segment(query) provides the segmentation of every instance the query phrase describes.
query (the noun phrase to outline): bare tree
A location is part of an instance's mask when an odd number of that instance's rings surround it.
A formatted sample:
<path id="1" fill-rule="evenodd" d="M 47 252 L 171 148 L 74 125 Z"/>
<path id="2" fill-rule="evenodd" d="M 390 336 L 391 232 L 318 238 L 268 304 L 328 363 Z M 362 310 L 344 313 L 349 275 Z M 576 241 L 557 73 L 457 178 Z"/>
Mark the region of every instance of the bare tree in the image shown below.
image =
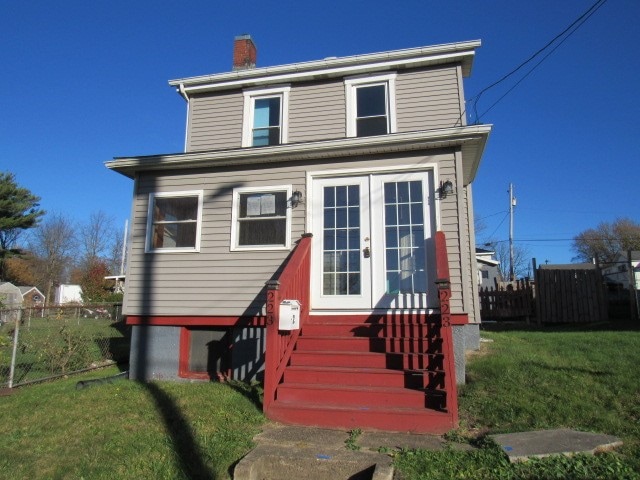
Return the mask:
<path id="1" fill-rule="evenodd" d="M 613 263 L 618 260 L 619 256 L 629 250 L 640 250 L 640 224 L 628 218 L 620 218 L 611 223 L 603 222 L 593 229 L 588 229 L 580 233 L 574 238 L 573 245 L 573 249 L 577 255 L 574 260 L 590 262 L 596 257 L 603 264 Z"/>
<path id="2" fill-rule="evenodd" d="M 115 231 L 112 235 L 112 239 L 109 258 L 108 260 L 109 268 L 110 272 L 114 275 L 119 275 L 121 272 L 121 267 L 123 263 L 123 259 L 124 235 L 124 229 L 120 229 Z M 126 263 L 126 257 L 125 260 L 125 265 Z"/>
<path id="3" fill-rule="evenodd" d="M 510 254 L 509 243 L 505 241 L 500 242 L 487 242 L 494 249 L 496 260 L 500 261 L 499 268 L 500 272 L 503 279 L 510 279 Z M 514 273 L 517 278 L 525 277 L 530 275 L 530 253 L 528 249 L 518 245 L 514 245 Z"/>
<path id="4" fill-rule="evenodd" d="M 67 217 L 59 214 L 53 214 L 48 217 L 33 230 L 30 241 L 30 248 L 37 260 L 37 268 L 40 287 L 44 288 L 47 303 L 51 303 L 51 294 L 53 286 L 57 283 L 63 283 L 65 274 L 69 271 L 73 263 L 73 254 L 76 250 L 77 243 L 75 226 Z"/>
<path id="5" fill-rule="evenodd" d="M 108 258 L 110 254 L 110 248 L 112 240 L 113 225 L 114 221 L 112 217 L 101 210 L 91 214 L 89 220 L 81 225 L 79 229 L 79 241 L 81 250 L 82 260 L 85 265 L 89 266 L 100 259 Z"/>

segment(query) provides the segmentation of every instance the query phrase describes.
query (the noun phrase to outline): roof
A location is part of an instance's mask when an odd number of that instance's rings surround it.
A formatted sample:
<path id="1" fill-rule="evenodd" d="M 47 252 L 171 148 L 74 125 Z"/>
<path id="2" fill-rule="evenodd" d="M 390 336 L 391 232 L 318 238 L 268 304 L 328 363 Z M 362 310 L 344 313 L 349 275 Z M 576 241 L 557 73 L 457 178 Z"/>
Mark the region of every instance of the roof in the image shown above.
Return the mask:
<path id="1" fill-rule="evenodd" d="M 475 50 L 481 46 L 480 40 L 452 43 L 375 53 L 342 57 L 330 57 L 320 60 L 269 67 L 254 68 L 244 70 L 170 80 L 169 85 L 176 87 L 181 94 L 186 95 L 208 91 L 257 86 L 276 83 L 305 81 L 340 77 L 406 68 L 419 67 L 456 62 L 460 63 L 464 77 L 470 76 Z"/>
<path id="2" fill-rule="evenodd" d="M 43 297 L 45 296 L 40 292 L 38 288 L 34 286 L 18 286 L 23 296 L 33 290 L 35 290 Z"/>

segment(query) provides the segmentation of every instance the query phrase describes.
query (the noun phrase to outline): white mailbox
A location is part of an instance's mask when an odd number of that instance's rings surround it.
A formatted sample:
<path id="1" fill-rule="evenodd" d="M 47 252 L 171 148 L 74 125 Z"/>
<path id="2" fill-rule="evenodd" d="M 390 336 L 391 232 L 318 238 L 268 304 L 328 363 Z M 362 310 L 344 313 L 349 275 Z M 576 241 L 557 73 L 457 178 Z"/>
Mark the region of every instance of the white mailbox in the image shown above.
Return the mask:
<path id="1" fill-rule="evenodd" d="M 300 328 L 300 309 L 301 305 L 299 301 L 295 300 L 284 300 L 280 303 L 279 318 L 279 330 L 295 330 Z"/>

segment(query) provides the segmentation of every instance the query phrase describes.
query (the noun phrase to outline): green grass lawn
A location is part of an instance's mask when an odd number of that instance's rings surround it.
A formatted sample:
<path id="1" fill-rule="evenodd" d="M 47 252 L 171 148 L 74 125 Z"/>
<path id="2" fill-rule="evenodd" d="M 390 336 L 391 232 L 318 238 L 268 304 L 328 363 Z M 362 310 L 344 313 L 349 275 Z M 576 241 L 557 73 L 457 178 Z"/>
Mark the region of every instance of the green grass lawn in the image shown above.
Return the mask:
<path id="1" fill-rule="evenodd" d="M 468 364 L 468 384 L 459 392 L 461 428 L 449 436 L 454 440 L 464 439 L 480 445 L 481 449 L 471 452 L 429 452 L 419 451 L 403 452 L 395 458 L 402 478 L 411 479 L 495 478 L 514 479 L 529 478 L 596 479 L 640 478 L 640 330 L 636 328 L 595 329 L 587 330 L 571 327 L 550 327 L 543 330 L 482 332 L 482 337 L 493 342 L 484 344 L 480 353 L 470 357 Z M 615 453 L 594 456 L 579 456 L 572 459 L 560 457 L 514 465 L 510 465 L 498 447 L 484 440 L 486 434 L 548 429 L 565 428 L 610 434 L 621 437 L 626 445 Z"/>
<path id="2" fill-rule="evenodd" d="M 162 382 L 146 385 L 125 380 L 121 380 L 80 390 L 74 389 L 78 380 L 107 376 L 118 372 L 113 368 L 50 383 L 21 388 L 13 395 L 0 398 L 0 479 L 174 479 L 201 478 L 221 479 L 230 478 L 229 468 L 252 448 L 252 438 L 259 430 L 265 419 L 252 396 L 255 392 L 248 386 L 232 386 L 216 383 L 178 383 Z"/>
<path id="3" fill-rule="evenodd" d="M 453 441 L 467 441 L 479 447 L 470 452 L 401 451 L 394 456 L 398 479 L 640 479 L 640 384 L 638 364 L 640 357 L 640 332 L 637 328 L 589 330 L 556 327 L 538 331 L 482 331 L 482 336 L 493 342 L 484 344 L 481 352 L 470 357 L 468 365 L 469 382 L 460 392 L 461 428 L 448 436 Z M 76 381 L 117 373 L 115 367 L 59 381 L 20 388 L 11 396 L 0 398 L 0 478 L 5 479 L 199 478 L 228 479 L 230 468 L 252 448 L 252 438 L 265 422 L 257 398 L 258 390 L 248 386 L 213 383 L 181 383 L 159 382 L 146 385 L 124 380 L 76 391 Z M 595 456 L 559 457 L 511 465 L 498 447 L 485 439 L 487 434 L 563 427 L 618 435 L 626 443 L 619 451 Z"/>

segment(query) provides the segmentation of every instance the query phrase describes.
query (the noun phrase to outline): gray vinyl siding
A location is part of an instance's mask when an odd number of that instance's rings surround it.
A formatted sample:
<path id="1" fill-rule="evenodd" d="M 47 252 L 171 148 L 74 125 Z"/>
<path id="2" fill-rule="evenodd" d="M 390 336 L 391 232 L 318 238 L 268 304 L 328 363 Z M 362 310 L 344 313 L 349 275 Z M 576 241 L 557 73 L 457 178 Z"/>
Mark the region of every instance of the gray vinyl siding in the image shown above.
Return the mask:
<path id="1" fill-rule="evenodd" d="M 125 313 L 129 315 L 196 315 L 229 316 L 262 314 L 264 305 L 264 283 L 277 275 L 289 251 L 256 251 L 230 252 L 230 246 L 232 191 L 234 187 L 289 185 L 305 194 L 306 176 L 309 171 L 348 169 L 367 169 L 373 166 L 388 166 L 438 164 L 441 179 L 454 178 L 455 172 L 454 153 L 441 152 L 437 153 L 370 157 L 355 159 L 339 159 L 325 162 L 277 164 L 262 168 L 240 168 L 234 171 L 222 169 L 199 170 L 181 174 L 144 174 L 137 179 L 132 222 L 132 241 L 128 268 Z M 202 189 L 204 194 L 200 253 L 144 253 L 146 222 L 149 193 L 194 190 Z M 461 280 L 459 219 L 455 195 L 435 204 L 441 206 L 440 223 L 446 234 L 449 251 L 452 286 L 452 311 L 457 314 L 463 311 Z M 293 210 L 291 239 L 295 242 L 305 231 L 306 202 Z"/>
<path id="2" fill-rule="evenodd" d="M 460 123 L 460 99 L 458 69 L 454 66 L 417 70 L 399 71 L 396 80 L 396 123 L 398 132 L 403 132 L 450 127 Z M 292 83 L 289 95 L 288 130 L 288 143 L 307 142 L 346 137 L 346 109 L 345 88 L 343 78 L 325 82 Z M 196 95 L 190 99 L 187 144 L 187 151 L 198 151 L 241 147 L 244 97 L 241 91 L 237 91 Z"/>
<path id="3" fill-rule="evenodd" d="M 187 146 L 187 151 L 197 151 L 214 149 L 235 148 L 241 147 L 243 114 L 243 97 L 242 92 L 236 92 L 213 95 L 202 95 L 192 97 L 190 101 Z"/>
<path id="4" fill-rule="evenodd" d="M 397 132 L 404 132 L 452 127 L 460 122 L 460 93 L 458 87 L 457 70 L 455 66 L 440 68 L 399 73 L 396 79 L 396 90 Z"/>
<path id="5" fill-rule="evenodd" d="M 330 82 L 303 84 L 292 87 L 289 100 L 289 143 L 312 141 L 337 138 L 344 138 L 346 134 L 346 116 L 345 89 L 343 80 Z"/>

